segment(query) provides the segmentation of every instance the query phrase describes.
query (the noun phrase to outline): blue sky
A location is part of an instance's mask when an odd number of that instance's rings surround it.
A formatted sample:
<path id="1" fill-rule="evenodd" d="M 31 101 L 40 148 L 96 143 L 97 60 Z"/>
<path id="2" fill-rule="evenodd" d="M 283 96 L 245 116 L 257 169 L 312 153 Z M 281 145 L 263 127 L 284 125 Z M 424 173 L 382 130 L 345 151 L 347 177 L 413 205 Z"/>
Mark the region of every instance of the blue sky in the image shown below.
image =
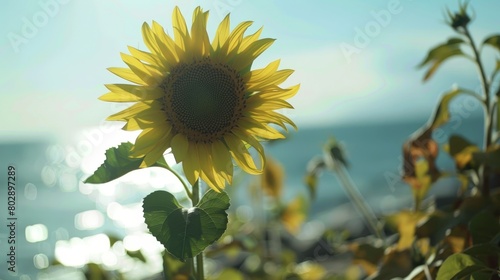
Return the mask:
<path id="1" fill-rule="evenodd" d="M 439 95 L 456 83 L 476 90 L 479 86 L 474 66 L 458 58 L 445 63 L 433 78 L 424 85 L 421 81 L 424 72 L 415 67 L 424 57 L 428 49 L 452 36 L 452 30 L 442 22 L 445 6 L 455 11 L 458 1 L 376 0 L 372 1 L 224 0 L 196 1 L 151 0 L 147 1 L 117 0 L 51 0 L 27 1 L 5 0 L 0 13 L 0 44 L 1 100 L 2 136 L 11 135 L 23 137 L 44 134 L 69 134 L 83 128 L 98 125 L 109 115 L 124 107 L 100 101 L 96 98 L 106 92 L 105 83 L 124 82 L 107 71 L 107 67 L 124 66 L 118 53 L 127 51 L 127 45 L 145 49 L 140 30 L 143 22 L 157 21 L 171 32 L 171 12 L 177 4 L 189 22 L 194 8 L 199 5 L 210 11 L 209 34 L 213 35 L 216 27 L 227 12 L 231 12 L 232 27 L 244 20 L 254 20 L 251 32 L 264 25 L 263 37 L 277 38 L 274 45 L 258 58 L 253 67 L 260 67 L 277 58 L 282 58 L 282 67 L 297 70 L 286 84 L 301 83 L 301 92 L 291 100 L 296 110 L 283 112 L 291 117 L 301 126 L 345 124 L 356 122 L 383 122 L 416 118 L 426 119 L 433 110 Z M 489 34 L 498 33 L 500 1 L 491 0 L 475 1 L 470 1 L 476 17 L 470 28 L 477 42 Z M 488 49 L 484 56 L 492 58 L 496 54 Z"/>

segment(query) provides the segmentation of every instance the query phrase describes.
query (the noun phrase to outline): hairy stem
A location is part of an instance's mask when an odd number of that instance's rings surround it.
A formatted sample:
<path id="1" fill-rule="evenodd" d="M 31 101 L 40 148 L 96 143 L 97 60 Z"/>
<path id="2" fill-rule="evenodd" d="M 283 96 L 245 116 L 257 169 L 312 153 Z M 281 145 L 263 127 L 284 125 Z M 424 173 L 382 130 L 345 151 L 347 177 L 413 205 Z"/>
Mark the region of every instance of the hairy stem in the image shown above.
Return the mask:
<path id="1" fill-rule="evenodd" d="M 464 31 L 465 36 L 468 38 L 471 48 L 472 48 L 480 76 L 481 85 L 483 90 L 485 103 L 484 122 L 484 144 L 483 148 L 486 153 L 491 144 L 492 138 L 493 128 L 493 124 L 491 116 L 492 108 L 493 110 L 490 100 L 489 83 L 486 77 L 484 69 L 478 50 L 472 37 L 468 29 L 465 26 Z M 485 197 L 489 196 L 489 167 L 484 163 L 480 168 L 480 186 L 482 189 L 482 195 Z"/>

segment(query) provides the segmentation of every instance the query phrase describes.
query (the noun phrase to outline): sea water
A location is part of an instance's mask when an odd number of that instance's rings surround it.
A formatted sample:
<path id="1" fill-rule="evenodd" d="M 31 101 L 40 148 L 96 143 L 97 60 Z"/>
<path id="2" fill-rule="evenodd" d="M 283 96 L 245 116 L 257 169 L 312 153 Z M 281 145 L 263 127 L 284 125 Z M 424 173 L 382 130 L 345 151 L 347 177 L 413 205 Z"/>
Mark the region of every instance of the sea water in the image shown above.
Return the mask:
<path id="1" fill-rule="evenodd" d="M 142 177 L 145 181 L 152 180 L 145 186 L 137 186 L 133 180 L 114 185 L 88 186 L 81 181 L 89 175 L 74 166 L 68 166 L 63 149 L 54 153 L 54 147 L 63 147 L 49 141 L 28 139 L 21 141 L 0 143 L 1 168 L 0 177 L 1 182 L 7 182 L 7 166 L 16 166 L 16 262 L 21 275 L 34 275 L 54 259 L 56 242 L 69 240 L 74 237 L 83 238 L 101 233 L 112 234 L 123 237 L 132 231 L 144 230 L 140 214 L 140 202 L 145 195 L 158 188 L 152 181 L 161 181 L 164 173 L 149 173 L 150 177 Z M 309 128 L 301 128 L 296 132 L 292 130 L 287 140 L 265 144 L 266 152 L 283 166 L 286 174 L 283 201 L 289 201 L 300 194 L 309 201 L 309 220 L 322 220 L 327 227 L 341 226 L 349 221 L 349 213 L 353 208 L 335 176 L 326 171 L 320 175 L 316 199 L 311 199 L 303 180 L 308 163 L 313 157 L 322 155 L 322 147 L 330 137 L 335 137 L 344 147 L 349 165 L 348 172 L 361 194 L 378 215 L 404 208 L 410 208 L 412 204 L 410 188 L 399 179 L 402 162 L 402 145 L 408 136 L 424 124 L 421 119 L 416 121 L 375 123 Z M 462 134 L 475 144 L 482 144 L 483 121 L 476 118 L 462 119 L 459 125 L 449 125 L 444 127 L 446 134 Z M 137 218 L 136 224 L 124 224 L 110 216 L 110 205 L 118 207 L 131 205 Z M 247 184 L 256 178 L 246 178 L 240 185 L 227 187 L 237 189 L 232 207 L 246 204 Z M 433 188 L 429 194 L 439 196 L 453 195 L 457 190 L 457 183 L 450 182 Z M 449 155 L 440 150 L 438 165 L 442 170 L 454 171 L 454 164 Z M 6 183 L 2 183 L 0 213 L 2 224 L 7 222 Z M 9 234 L 4 224 L 0 233 L 0 252 L 7 252 L 9 248 L 8 240 Z M 350 205 L 347 212 L 334 212 L 343 205 Z M 0 256 L 1 264 L 6 265 L 6 255 Z M 447 142 L 440 140 L 440 147 Z M 82 222 L 85 217 L 91 221 Z M 2 268 L 1 274 L 7 270 Z"/>

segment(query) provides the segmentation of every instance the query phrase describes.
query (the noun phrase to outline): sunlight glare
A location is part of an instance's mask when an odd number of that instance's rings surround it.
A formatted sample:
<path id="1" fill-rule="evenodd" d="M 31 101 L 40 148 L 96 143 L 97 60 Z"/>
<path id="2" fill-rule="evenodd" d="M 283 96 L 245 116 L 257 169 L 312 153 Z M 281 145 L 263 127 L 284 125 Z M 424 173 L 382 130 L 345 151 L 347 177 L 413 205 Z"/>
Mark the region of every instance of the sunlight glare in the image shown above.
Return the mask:
<path id="1" fill-rule="evenodd" d="M 96 229 L 100 227 L 104 224 L 104 218 L 101 212 L 97 210 L 91 210 L 87 211 L 81 212 L 75 215 L 75 228 L 79 229 L 80 230 L 91 230 Z"/>
<path id="2" fill-rule="evenodd" d="M 48 236 L 48 231 L 46 226 L 42 224 L 36 224 L 31 226 L 27 226 L 25 229 L 25 236 L 27 241 L 31 243 L 34 243 L 46 240 Z"/>

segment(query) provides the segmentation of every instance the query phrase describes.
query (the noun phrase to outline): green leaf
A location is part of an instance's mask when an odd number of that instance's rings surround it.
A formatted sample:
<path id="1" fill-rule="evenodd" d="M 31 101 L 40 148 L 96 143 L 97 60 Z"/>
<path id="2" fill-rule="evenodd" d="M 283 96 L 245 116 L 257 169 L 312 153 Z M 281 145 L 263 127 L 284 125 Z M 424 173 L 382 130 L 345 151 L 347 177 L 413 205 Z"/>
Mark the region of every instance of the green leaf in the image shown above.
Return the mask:
<path id="1" fill-rule="evenodd" d="M 444 94 L 442 97 L 438 107 L 435 113 L 433 121 L 430 127 L 434 130 L 448 122 L 450 118 L 449 107 L 449 103 L 458 95 L 462 93 L 463 93 L 461 89 L 456 88 Z"/>
<path id="2" fill-rule="evenodd" d="M 457 253 L 450 256 L 445 260 L 438 271 L 437 280 L 461 279 L 461 278 L 469 275 L 473 276 L 473 279 L 490 279 L 488 278 L 482 278 L 481 275 L 486 275 L 478 271 L 488 269 L 482 262 L 473 257 L 466 254 L 461 253 Z"/>
<path id="3" fill-rule="evenodd" d="M 464 250 L 463 252 L 469 255 L 477 256 L 479 255 L 492 256 L 496 256 L 494 255 L 500 256 L 500 248 L 494 243 L 489 242 L 491 243 L 485 243 L 472 246 Z"/>
<path id="4" fill-rule="evenodd" d="M 480 151 L 479 147 L 473 144 L 463 137 L 459 135 L 452 135 L 449 139 L 447 148 L 447 152 L 454 158 L 456 165 L 458 169 L 462 170 L 467 167 L 475 167 L 469 164 L 473 159 L 473 154 Z"/>
<path id="5" fill-rule="evenodd" d="M 498 220 L 491 212 L 487 210 L 483 210 L 472 218 L 469 224 L 469 229 L 471 233 L 472 237 L 473 244 L 477 244 L 486 243 L 490 242 L 500 230 L 500 224 Z"/>
<path id="6" fill-rule="evenodd" d="M 484 164 L 490 167 L 495 171 L 500 171 L 500 146 L 490 148 L 487 152 L 482 151 L 474 153 L 473 156 L 473 160 L 478 164 Z"/>
<path id="7" fill-rule="evenodd" d="M 130 151 L 133 146 L 130 142 L 120 144 L 117 148 L 113 147 L 105 151 L 106 158 L 103 164 L 88 178 L 83 182 L 86 183 L 97 184 L 109 182 L 122 176 L 133 170 L 137 170 L 142 162 L 144 158 L 133 158 L 129 157 Z M 153 166 L 155 166 L 167 168 L 167 164 L 162 156 Z"/>
<path id="8" fill-rule="evenodd" d="M 143 209 L 145 221 L 150 231 L 156 239 L 164 245 L 168 252 L 182 261 L 184 261 L 188 258 L 192 258 L 200 253 L 209 245 L 219 239 L 226 229 L 228 221 L 226 210 L 229 208 L 229 197 L 225 192 L 218 193 L 210 189 L 195 207 L 189 208 L 182 208 L 173 195 L 165 191 L 155 191 L 144 198 Z"/>
<path id="9" fill-rule="evenodd" d="M 460 44 L 464 42 L 461 38 L 450 38 L 446 43 L 439 45 L 435 47 L 429 51 L 426 57 L 417 67 L 422 67 L 428 64 L 432 64 L 425 75 L 423 80 L 425 81 L 429 79 L 443 62 L 447 59 L 454 56 L 460 55 L 464 55 L 460 48 Z"/>
<path id="10" fill-rule="evenodd" d="M 500 51 L 500 34 L 496 34 L 498 35 L 493 35 L 485 39 L 482 44 L 484 45 L 488 45 L 495 48 Z"/>
<path id="11" fill-rule="evenodd" d="M 473 265 L 465 268 L 458 273 L 454 275 L 455 276 L 451 279 L 464 279 L 462 278 L 477 280 L 489 280 L 491 276 L 492 272 L 486 267 L 481 265 Z M 471 278 L 470 278 L 466 276 L 471 276 Z"/>

